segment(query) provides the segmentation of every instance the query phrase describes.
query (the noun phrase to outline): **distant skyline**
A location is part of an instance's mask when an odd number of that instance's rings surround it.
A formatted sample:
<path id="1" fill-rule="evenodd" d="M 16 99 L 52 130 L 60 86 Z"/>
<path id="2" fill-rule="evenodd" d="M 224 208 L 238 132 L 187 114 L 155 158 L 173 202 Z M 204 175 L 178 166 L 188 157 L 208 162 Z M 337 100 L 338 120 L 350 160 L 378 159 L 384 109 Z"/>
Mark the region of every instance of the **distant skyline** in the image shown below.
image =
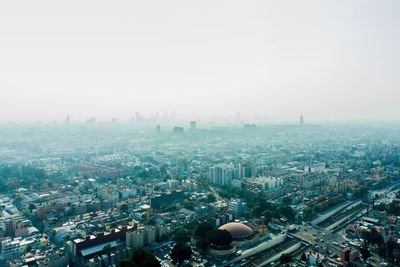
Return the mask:
<path id="1" fill-rule="evenodd" d="M 314 121 L 400 121 L 400 51 L 400 2 L 395 0 L 371 1 L 366 0 L 306 1 L 158 1 L 69 1 L 64 3 L 52 1 L 26 1 L 23 5 L 14 1 L 0 2 L 0 122 L 16 121 L 21 122 L 64 120 L 68 114 L 72 122 L 95 117 L 100 121 L 111 121 L 112 117 L 124 122 L 138 112 L 145 116 L 175 112 L 179 120 L 209 120 L 225 117 L 234 118 L 237 111 L 245 118 L 263 117 L 268 121 L 298 121 L 302 114 L 306 123 Z"/>

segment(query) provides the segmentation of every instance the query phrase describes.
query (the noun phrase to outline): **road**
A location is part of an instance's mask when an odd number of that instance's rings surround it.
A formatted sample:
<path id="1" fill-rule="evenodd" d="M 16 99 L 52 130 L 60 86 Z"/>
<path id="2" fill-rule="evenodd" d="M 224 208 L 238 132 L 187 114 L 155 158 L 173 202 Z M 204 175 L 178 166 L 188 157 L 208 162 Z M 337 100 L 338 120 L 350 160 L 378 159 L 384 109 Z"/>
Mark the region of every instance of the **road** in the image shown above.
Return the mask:
<path id="1" fill-rule="evenodd" d="M 260 244 L 253 248 L 243 251 L 241 255 L 228 262 L 221 266 L 227 266 L 231 264 L 239 262 L 244 259 L 253 256 L 258 253 L 271 248 L 279 244 L 280 243 L 284 242 L 287 236 L 286 234 L 281 234 L 279 235 L 273 239 L 264 242 Z"/>
<path id="2" fill-rule="evenodd" d="M 316 225 L 328 219 L 332 216 L 344 209 L 357 202 L 358 201 L 348 201 L 344 203 L 337 207 L 332 210 L 328 211 L 327 213 L 321 214 L 320 215 L 320 216 L 312 221 L 311 220 L 311 224 Z"/>

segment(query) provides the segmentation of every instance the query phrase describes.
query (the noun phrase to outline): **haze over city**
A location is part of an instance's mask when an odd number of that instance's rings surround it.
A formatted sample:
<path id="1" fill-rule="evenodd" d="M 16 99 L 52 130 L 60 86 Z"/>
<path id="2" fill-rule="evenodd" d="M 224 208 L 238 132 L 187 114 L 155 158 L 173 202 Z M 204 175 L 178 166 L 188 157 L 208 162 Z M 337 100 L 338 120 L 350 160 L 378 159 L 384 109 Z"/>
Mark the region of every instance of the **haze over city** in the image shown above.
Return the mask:
<path id="1" fill-rule="evenodd" d="M 0 267 L 394 267 L 400 265 L 400 0 L 241 0 L 61 1 L 47 1 L 0 1 Z"/>
<path id="2" fill-rule="evenodd" d="M 179 119 L 209 120 L 224 117 L 234 117 L 238 111 L 245 119 L 263 115 L 266 121 L 296 121 L 301 113 L 309 121 L 399 121 L 400 107 L 397 102 L 400 96 L 400 54 L 397 49 L 400 45 L 400 3 L 396 1 L 361 1 L 146 1 L 109 3 L 104 1 L 70 1 L 63 3 L 48 1 L 25 2 L 3 1 L 0 5 L 0 122 L 16 121 L 23 122 L 63 120 L 68 113 L 73 121 L 83 121 L 90 117 L 108 121 L 114 118 L 124 122 L 138 112 L 147 116 L 175 112 Z"/>

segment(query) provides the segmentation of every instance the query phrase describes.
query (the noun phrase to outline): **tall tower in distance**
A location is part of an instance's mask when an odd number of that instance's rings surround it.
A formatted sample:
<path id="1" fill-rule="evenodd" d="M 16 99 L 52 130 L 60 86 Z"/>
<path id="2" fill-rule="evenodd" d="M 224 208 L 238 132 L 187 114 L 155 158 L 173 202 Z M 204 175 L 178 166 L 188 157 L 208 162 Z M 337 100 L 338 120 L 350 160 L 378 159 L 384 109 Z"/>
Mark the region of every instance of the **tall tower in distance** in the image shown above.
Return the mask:
<path id="1" fill-rule="evenodd" d="M 159 134 L 161 133 L 161 127 L 162 126 L 158 125 L 156 127 L 156 133 Z"/>
<path id="2" fill-rule="evenodd" d="M 70 123 L 70 118 L 68 114 L 66 116 L 65 123 L 68 124 Z"/>
<path id="3" fill-rule="evenodd" d="M 190 121 L 190 130 L 196 130 L 196 121 Z"/>
<path id="4" fill-rule="evenodd" d="M 301 126 L 305 125 L 304 124 L 304 119 L 303 115 L 300 115 L 299 121 Z"/>

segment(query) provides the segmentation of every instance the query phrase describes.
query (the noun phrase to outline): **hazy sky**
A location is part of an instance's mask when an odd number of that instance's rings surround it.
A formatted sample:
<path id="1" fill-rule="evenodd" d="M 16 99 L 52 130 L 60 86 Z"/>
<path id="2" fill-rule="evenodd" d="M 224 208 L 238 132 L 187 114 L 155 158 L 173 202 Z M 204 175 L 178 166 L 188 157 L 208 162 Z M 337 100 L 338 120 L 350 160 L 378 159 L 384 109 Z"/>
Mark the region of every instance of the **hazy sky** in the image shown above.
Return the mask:
<path id="1" fill-rule="evenodd" d="M 238 110 L 245 116 L 264 115 L 271 119 L 293 119 L 304 113 L 306 120 L 345 120 L 349 119 L 400 120 L 400 1 L 368 0 L 263 1 L 190 1 L 53 1 L 1 1 L 0 6 L 0 121 L 26 121 L 63 119 L 68 113 L 74 121 L 93 116 L 107 120 L 114 117 L 124 120 L 138 111 L 145 115 L 175 111 L 179 117 L 199 119 L 220 116 L 233 116 Z"/>

